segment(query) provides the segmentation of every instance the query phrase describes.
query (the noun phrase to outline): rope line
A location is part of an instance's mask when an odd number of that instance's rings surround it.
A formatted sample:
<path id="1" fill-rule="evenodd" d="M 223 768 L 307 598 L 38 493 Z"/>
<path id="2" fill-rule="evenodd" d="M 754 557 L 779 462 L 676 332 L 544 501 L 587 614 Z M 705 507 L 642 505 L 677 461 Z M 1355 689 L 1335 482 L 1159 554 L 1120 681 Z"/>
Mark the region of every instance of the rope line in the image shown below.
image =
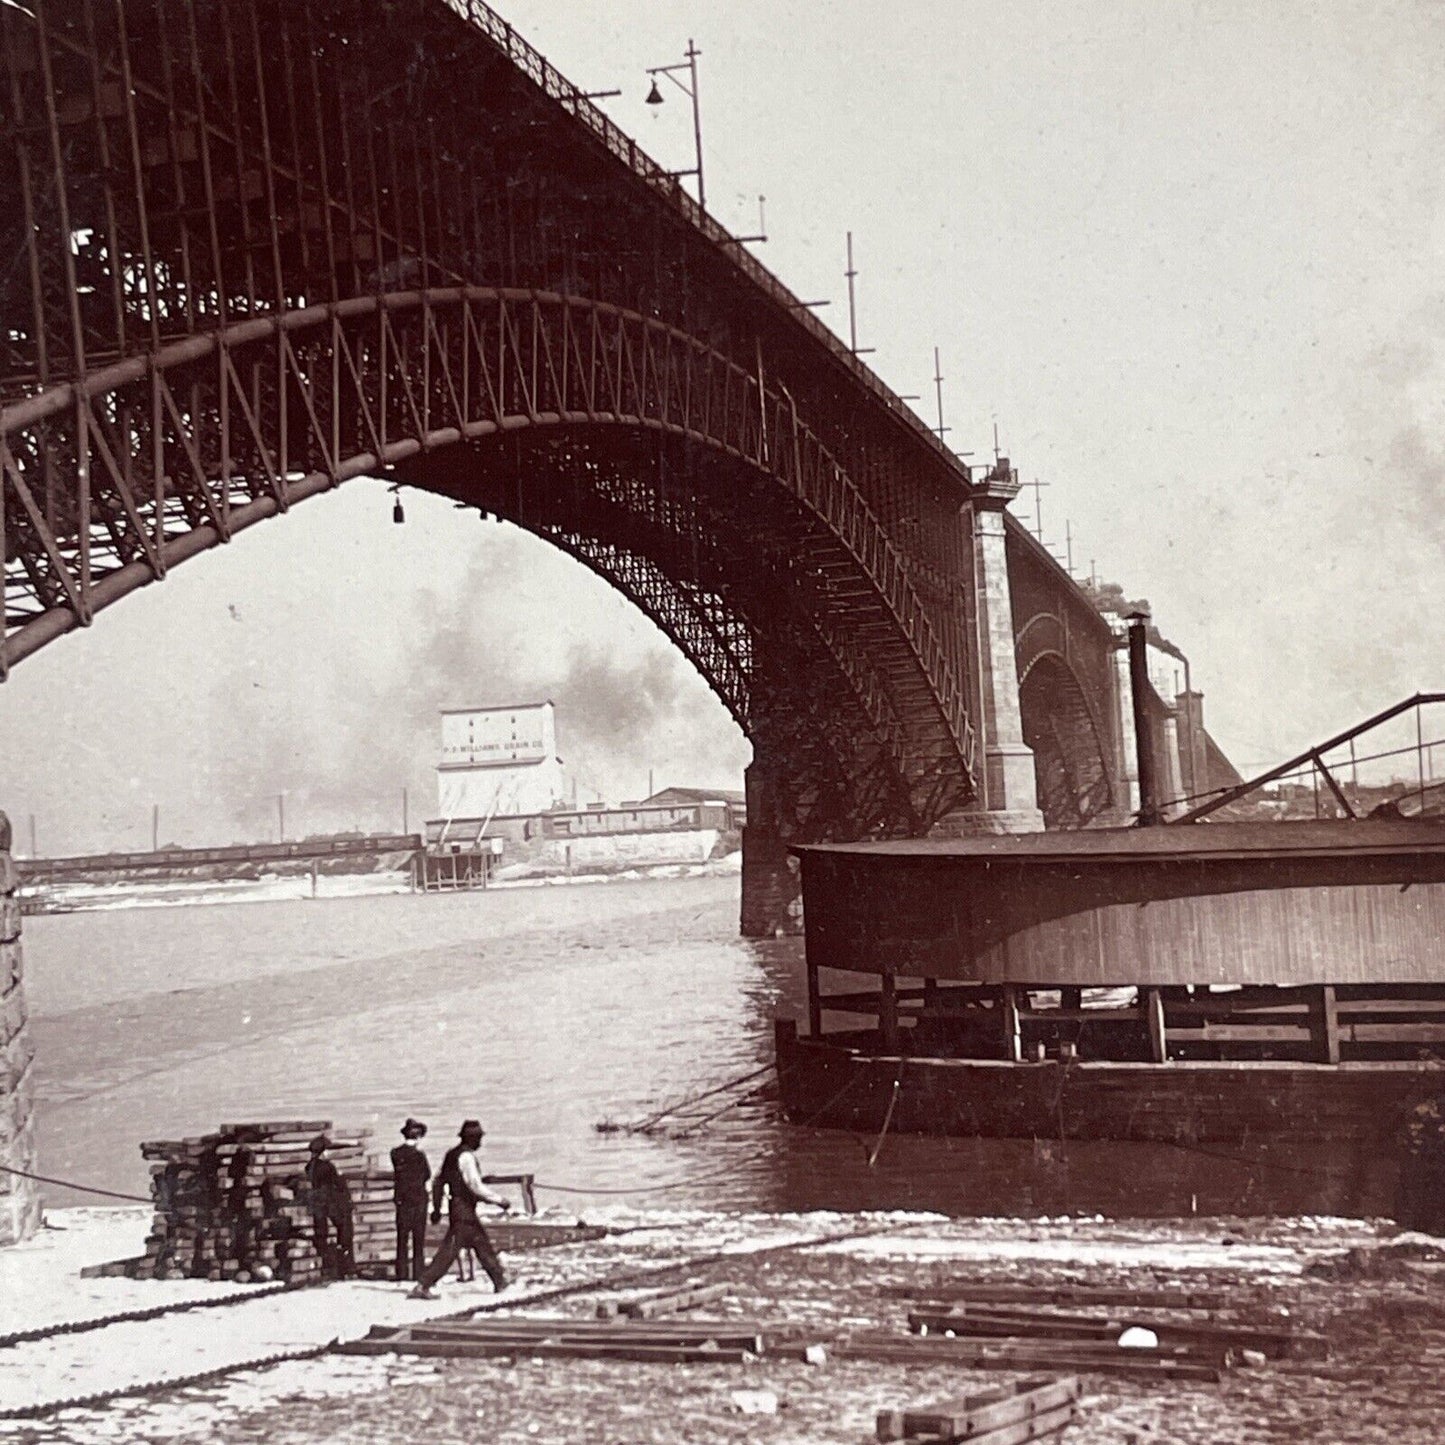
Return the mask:
<path id="1" fill-rule="evenodd" d="M 10 1166 L 0 1164 L 0 1171 L 16 1176 L 43 1183 L 52 1184 L 80 1192 L 135 1202 L 153 1206 L 155 1202 L 152 1197 L 138 1195 L 106 1189 L 42 1175 Z"/>
<path id="2" fill-rule="evenodd" d="M 881 1129 L 874 1147 L 867 1160 L 867 1165 L 870 1170 L 875 1166 L 891 1123 L 901 1090 L 904 1063 L 901 1060 L 899 1066 Z"/>
<path id="3" fill-rule="evenodd" d="M 617 1126 L 623 1131 L 636 1133 L 645 1132 L 657 1123 L 682 1109 L 759 1077 L 773 1069 L 773 1064 L 767 1064 L 735 1079 L 688 1097 L 653 1114 L 637 1123 Z"/>

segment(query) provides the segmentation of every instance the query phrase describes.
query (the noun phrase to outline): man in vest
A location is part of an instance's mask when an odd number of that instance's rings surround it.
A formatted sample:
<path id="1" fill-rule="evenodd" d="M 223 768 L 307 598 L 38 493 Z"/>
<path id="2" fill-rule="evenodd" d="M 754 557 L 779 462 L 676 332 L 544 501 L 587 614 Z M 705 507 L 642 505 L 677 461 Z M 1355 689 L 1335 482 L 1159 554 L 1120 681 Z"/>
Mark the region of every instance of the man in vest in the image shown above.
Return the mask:
<path id="1" fill-rule="evenodd" d="M 459 1131 L 460 1144 L 448 1151 L 432 1186 L 433 1222 L 440 1221 L 441 1193 L 446 1190 L 449 1196 L 448 1229 L 438 1253 L 422 1275 L 409 1297 L 427 1299 L 436 1298 L 432 1288 L 449 1269 L 463 1247 L 470 1248 L 489 1276 L 497 1293 L 505 1288 L 507 1282 L 503 1268 L 476 1213 L 477 1203 L 484 1202 L 510 1213 L 510 1202 L 489 1190 L 483 1182 L 478 1154 L 484 1131 L 478 1120 L 466 1120 Z"/>
<path id="2" fill-rule="evenodd" d="M 397 1280 L 419 1279 L 424 1267 L 425 1239 L 427 1220 L 427 1183 L 431 1176 L 431 1168 L 427 1158 L 416 1142 L 426 1135 L 427 1125 L 409 1116 L 402 1127 L 403 1143 L 390 1150 L 394 1182 L 394 1199 L 397 1242 L 395 1270 Z"/>

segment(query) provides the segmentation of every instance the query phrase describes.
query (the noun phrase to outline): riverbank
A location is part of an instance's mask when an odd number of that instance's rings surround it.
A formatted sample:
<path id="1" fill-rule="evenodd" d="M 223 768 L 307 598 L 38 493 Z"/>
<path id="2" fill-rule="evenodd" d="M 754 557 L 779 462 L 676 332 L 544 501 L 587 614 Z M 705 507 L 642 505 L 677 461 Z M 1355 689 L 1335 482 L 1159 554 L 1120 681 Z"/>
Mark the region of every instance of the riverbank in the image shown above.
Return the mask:
<path id="1" fill-rule="evenodd" d="M 404 894 L 417 892 L 409 859 L 404 865 L 383 862 L 372 868 L 356 867 L 320 869 L 313 875 L 308 866 L 223 878 L 183 874 L 29 885 L 21 894 L 23 914 L 30 917 L 98 911 L 311 900 L 330 900 Z M 620 860 L 605 867 L 571 867 L 565 864 L 510 865 L 499 870 L 484 891 L 687 878 L 735 878 L 740 875 L 741 853 L 736 852 L 702 862 Z"/>
<path id="2" fill-rule="evenodd" d="M 707 1307 L 708 1318 L 773 1321 L 830 1339 L 856 1329 L 906 1333 L 901 1291 L 953 1281 L 1222 1291 L 1232 1317 L 1326 1335 L 1330 1357 L 1275 1360 L 1227 1372 L 1219 1383 L 1086 1375 L 1082 1417 L 1066 1437 L 1069 1445 L 1248 1445 L 1309 1439 L 1316 1445 L 1436 1445 L 1445 1419 L 1445 1308 L 1437 1302 L 1443 1255 L 1431 1242 L 1398 1238 L 1386 1227 L 1341 1220 L 1140 1222 L 1088 1220 L 948 1220 L 929 1215 L 723 1214 L 695 1211 L 596 1214 L 616 1231 L 604 1238 L 511 1255 L 507 1314 L 592 1316 L 597 1297 L 641 1276 L 727 1284 L 727 1301 Z M 876 1411 L 962 1395 L 1010 1376 L 951 1367 L 828 1359 L 812 1365 L 778 1357 L 731 1365 L 652 1365 L 542 1358 L 434 1361 L 396 1356 L 351 1358 L 328 1353 L 170 1389 L 161 1383 L 276 1354 L 321 1350 L 332 1341 L 361 1338 L 373 1324 L 404 1324 L 494 1304 L 487 1287 L 447 1282 L 437 1302 L 411 1302 L 391 1283 L 332 1285 L 68 1334 L 0 1349 L 0 1412 L 97 1392 L 122 1392 L 105 1406 L 68 1409 L 36 1421 L 0 1420 L 0 1439 L 20 1443 L 264 1441 L 271 1445 L 386 1445 L 424 1433 L 432 1440 L 706 1442 L 744 1440 L 783 1445 L 871 1439 Z M 143 1210 L 77 1210 L 52 1213 L 57 1230 L 0 1257 L 0 1331 L 100 1318 L 144 1305 L 243 1295 L 247 1287 L 80 1279 L 79 1268 L 133 1247 L 146 1228 Z M 745 1415 L 742 1401 L 771 1413 Z"/>

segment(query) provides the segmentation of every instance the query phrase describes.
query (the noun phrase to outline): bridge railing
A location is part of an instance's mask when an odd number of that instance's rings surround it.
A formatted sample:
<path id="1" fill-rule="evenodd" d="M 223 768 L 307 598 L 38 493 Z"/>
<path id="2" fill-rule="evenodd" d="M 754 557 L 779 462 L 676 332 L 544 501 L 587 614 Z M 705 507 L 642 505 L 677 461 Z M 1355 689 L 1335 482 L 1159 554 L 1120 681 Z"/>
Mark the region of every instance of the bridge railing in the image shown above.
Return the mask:
<path id="1" fill-rule="evenodd" d="M 550 97 L 594 133 L 610 152 L 650 186 L 665 195 L 700 232 L 773 301 L 790 312 L 802 328 L 825 347 L 839 363 L 944 462 L 960 483 L 967 484 L 971 478 L 967 467 L 890 387 L 801 302 L 797 295 L 747 251 L 744 246 L 688 193 L 677 176 L 655 161 L 571 81 L 566 78 L 484 0 L 442 0 L 451 10 L 477 27 Z"/>

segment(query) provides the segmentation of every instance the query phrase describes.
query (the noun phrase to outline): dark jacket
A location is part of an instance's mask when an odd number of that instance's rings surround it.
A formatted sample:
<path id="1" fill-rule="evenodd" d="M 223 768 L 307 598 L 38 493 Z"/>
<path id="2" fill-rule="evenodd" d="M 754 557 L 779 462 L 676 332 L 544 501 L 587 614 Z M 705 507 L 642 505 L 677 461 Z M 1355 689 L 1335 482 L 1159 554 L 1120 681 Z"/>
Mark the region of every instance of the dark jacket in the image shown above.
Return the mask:
<path id="1" fill-rule="evenodd" d="M 316 1155 L 306 1165 L 306 1176 L 311 1189 L 313 1207 L 332 1205 L 348 1211 L 351 1206 L 349 1187 L 334 1164 L 322 1156 Z"/>
<path id="2" fill-rule="evenodd" d="M 419 1203 L 425 1207 L 427 1193 L 427 1183 L 431 1176 L 431 1167 L 425 1154 L 413 1145 L 403 1144 L 391 1149 L 390 1154 L 394 1177 L 394 1192 L 397 1203 Z"/>

